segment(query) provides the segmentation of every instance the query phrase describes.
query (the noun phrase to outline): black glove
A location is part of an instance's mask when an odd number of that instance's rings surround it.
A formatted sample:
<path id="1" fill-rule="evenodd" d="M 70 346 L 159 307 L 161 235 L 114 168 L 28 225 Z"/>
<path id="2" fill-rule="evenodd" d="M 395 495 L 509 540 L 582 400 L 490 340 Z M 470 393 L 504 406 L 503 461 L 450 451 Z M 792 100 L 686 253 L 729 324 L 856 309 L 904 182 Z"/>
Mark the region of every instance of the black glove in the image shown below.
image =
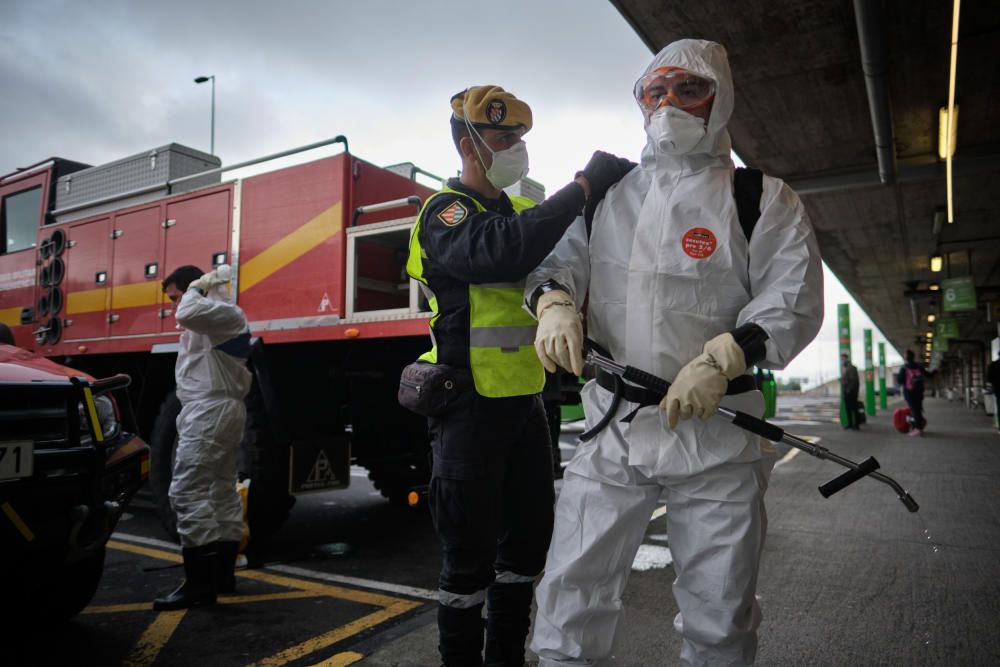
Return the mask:
<path id="1" fill-rule="evenodd" d="M 617 182 L 636 166 L 636 163 L 630 161 L 602 151 L 595 151 L 587 165 L 577 176 L 582 174 L 587 180 L 590 186 L 591 193 L 588 202 L 599 202 L 605 195 L 608 189 Z"/>

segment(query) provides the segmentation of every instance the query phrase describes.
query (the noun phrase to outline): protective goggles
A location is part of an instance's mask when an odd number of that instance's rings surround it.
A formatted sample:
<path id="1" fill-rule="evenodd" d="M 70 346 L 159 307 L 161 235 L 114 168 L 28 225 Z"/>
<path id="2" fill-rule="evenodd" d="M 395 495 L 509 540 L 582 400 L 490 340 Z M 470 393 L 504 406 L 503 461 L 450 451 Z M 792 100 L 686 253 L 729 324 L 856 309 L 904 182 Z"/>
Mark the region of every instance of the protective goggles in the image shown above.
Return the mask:
<path id="1" fill-rule="evenodd" d="M 634 92 L 635 98 L 643 108 L 650 113 L 666 105 L 672 106 L 687 111 L 708 105 L 714 98 L 716 87 L 715 82 L 684 69 L 673 67 L 666 67 L 657 69 L 638 80 L 635 85 Z"/>

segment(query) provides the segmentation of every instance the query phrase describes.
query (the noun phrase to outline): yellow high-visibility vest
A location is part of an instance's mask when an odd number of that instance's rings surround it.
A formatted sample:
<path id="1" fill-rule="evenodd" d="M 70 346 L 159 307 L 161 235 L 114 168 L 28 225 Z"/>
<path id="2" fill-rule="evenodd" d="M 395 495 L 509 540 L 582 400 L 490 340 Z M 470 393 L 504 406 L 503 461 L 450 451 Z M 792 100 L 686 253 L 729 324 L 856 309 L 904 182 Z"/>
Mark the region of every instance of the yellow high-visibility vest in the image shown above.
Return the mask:
<path id="1" fill-rule="evenodd" d="M 470 325 L 469 338 L 469 361 L 477 393 L 483 396 L 496 398 L 535 394 L 542 390 L 545 380 L 544 370 L 535 353 L 534 344 L 536 322 L 523 307 L 524 280 L 513 283 L 469 284 Z M 479 213 L 487 210 L 480 202 L 466 193 L 446 187 L 425 201 L 411 234 L 407 271 L 410 276 L 426 285 L 423 262 L 427 256 L 419 241 L 419 235 L 425 211 L 433 200 L 442 194 L 458 194 L 474 203 Z M 534 206 L 534 202 L 525 197 L 510 196 L 513 209 L 518 213 Z M 432 334 L 439 314 L 437 299 L 431 296 L 429 303 L 433 313 L 430 323 Z M 435 340 L 433 348 L 419 358 L 424 361 L 437 364 L 437 345 Z"/>

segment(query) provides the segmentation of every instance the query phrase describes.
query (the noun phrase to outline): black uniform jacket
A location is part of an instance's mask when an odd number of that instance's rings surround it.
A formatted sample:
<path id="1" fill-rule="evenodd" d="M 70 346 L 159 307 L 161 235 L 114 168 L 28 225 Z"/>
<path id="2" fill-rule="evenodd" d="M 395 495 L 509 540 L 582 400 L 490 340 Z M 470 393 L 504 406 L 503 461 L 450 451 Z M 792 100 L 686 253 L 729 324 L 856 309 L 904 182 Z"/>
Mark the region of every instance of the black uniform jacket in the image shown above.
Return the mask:
<path id="1" fill-rule="evenodd" d="M 447 186 L 463 194 L 446 193 L 435 197 L 423 212 L 419 241 L 426 254 L 423 264 L 424 277 L 437 298 L 439 315 L 433 326 L 439 362 L 460 367 L 469 367 L 469 284 L 480 284 L 516 282 L 525 278 L 551 251 L 575 218 L 580 214 L 585 203 L 585 195 L 581 186 L 574 182 L 561 189 L 539 205 L 517 214 L 505 192 L 497 199 L 489 200 L 454 178 L 450 179 Z M 486 210 L 480 213 L 472 200 L 478 201 Z"/>

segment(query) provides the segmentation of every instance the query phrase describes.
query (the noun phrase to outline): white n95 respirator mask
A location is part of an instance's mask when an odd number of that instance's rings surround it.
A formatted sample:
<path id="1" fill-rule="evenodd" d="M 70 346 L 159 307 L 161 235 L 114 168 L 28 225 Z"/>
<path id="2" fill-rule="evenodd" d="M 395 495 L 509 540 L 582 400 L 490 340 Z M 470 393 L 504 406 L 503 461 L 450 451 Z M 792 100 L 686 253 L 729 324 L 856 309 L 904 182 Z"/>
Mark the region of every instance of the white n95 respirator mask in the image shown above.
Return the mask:
<path id="1" fill-rule="evenodd" d="M 493 161 L 491 165 L 485 172 L 486 177 L 494 187 L 502 190 L 516 183 L 527 175 L 529 167 L 529 159 L 525 141 L 519 141 L 506 150 L 492 152 Z"/>
<path id="2" fill-rule="evenodd" d="M 671 155 L 681 155 L 689 153 L 701 140 L 706 134 L 706 128 L 704 120 L 672 106 L 664 106 L 652 114 L 646 127 L 646 133 L 653 142 L 658 151 Z"/>

